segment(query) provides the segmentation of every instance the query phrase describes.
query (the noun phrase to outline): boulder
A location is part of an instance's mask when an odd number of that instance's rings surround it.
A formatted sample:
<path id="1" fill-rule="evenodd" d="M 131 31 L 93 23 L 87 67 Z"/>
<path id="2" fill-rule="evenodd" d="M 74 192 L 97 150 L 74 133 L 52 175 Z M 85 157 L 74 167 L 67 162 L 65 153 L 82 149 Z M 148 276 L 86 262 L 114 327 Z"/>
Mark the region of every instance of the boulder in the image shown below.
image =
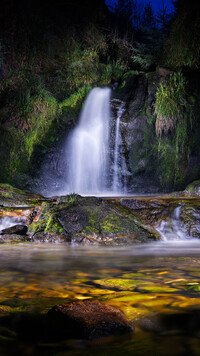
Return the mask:
<path id="1" fill-rule="evenodd" d="M 123 313 L 119 310 L 114 308 L 115 307 L 105 305 L 97 301 L 86 300 L 84 301 L 77 301 L 65 304 L 55 306 L 47 313 L 47 324 L 48 332 L 53 335 L 54 338 L 58 339 L 75 338 L 92 340 L 104 337 L 133 332 L 133 328 L 128 321 Z"/>
<path id="2" fill-rule="evenodd" d="M 67 242 L 74 244 L 81 244 L 85 245 L 90 244 L 115 245 L 124 244 L 132 244 L 139 241 L 144 242 L 156 239 L 154 233 L 147 227 L 142 224 L 132 213 L 129 209 L 121 206 L 114 201 L 92 197 L 83 197 L 75 195 L 72 200 L 69 196 L 58 198 L 56 204 L 50 203 L 43 204 L 38 220 L 29 225 L 29 233 L 33 241 L 54 242 L 54 241 Z M 56 239 L 60 236 L 59 240 Z"/>
<path id="3" fill-rule="evenodd" d="M 26 235 L 28 228 L 26 225 L 21 225 L 21 224 L 19 225 L 15 225 L 11 227 L 4 229 L 0 231 L 0 235 L 14 234 L 21 235 Z"/>

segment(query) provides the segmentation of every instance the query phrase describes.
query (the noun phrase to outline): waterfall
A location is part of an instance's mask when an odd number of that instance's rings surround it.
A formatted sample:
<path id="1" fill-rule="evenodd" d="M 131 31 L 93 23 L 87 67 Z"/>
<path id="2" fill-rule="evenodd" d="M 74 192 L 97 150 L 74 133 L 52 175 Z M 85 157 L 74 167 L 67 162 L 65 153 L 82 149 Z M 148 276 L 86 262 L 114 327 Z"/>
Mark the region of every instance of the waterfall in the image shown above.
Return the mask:
<path id="1" fill-rule="evenodd" d="M 110 112 L 110 98 L 111 90 L 108 88 L 94 88 L 89 94 L 84 105 L 77 127 L 72 132 L 70 136 L 68 137 L 66 153 L 68 158 L 67 171 L 67 190 L 70 194 L 73 192 L 84 195 L 95 195 L 102 194 L 106 189 L 107 179 L 106 179 L 108 167 L 109 151 L 109 136 L 110 126 L 109 122 L 111 117 Z"/>
<path id="2" fill-rule="evenodd" d="M 115 114 L 112 119 L 110 105 L 111 107 L 111 89 L 107 88 L 94 88 L 89 94 L 85 102 L 77 125 L 72 131 L 67 138 L 66 151 L 67 162 L 66 173 L 66 184 L 64 188 L 65 193 L 76 193 L 82 195 L 120 195 L 126 193 L 126 182 L 127 168 L 122 147 L 122 140 L 120 127 L 122 124 L 120 120 L 125 110 L 125 103 L 117 99 L 112 100 L 115 110 Z"/>
<path id="3" fill-rule="evenodd" d="M 180 204 L 179 206 L 175 208 L 173 212 L 171 217 L 166 220 L 161 221 L 160 225 L 156 229 L 164 241 L 193 239 L 187 232 L 187 230 L 184 224 L 181 219 L 181 211 L 182 207 Z"/>
<path id="4" fill-rule="evenodd" d="M 117 116 L 115 128 L 115 137 L 114 154 L 113 167 L 112 188 L 113 193 L 120 194 L 125 194 L 126 192 L 126 180 L 127 168 L 123 152 L 121 152 L 122 140 L 120 128 L 121 121 L 120 121 L 123 114 L 125 110 L 125 103 L 119 100 L 115 99 L 113 101 L 117 109 L 116 116 Z"/>
<path id="5" fill-rule="evenodd" d="M 118 169 L 119 151 L 119 130 L 120 118 L 118 115 L 116 122 L 115 139 L 114 157 L 113 181 L 113 190 L 116 191 L 118 190 L 119 184 L 119 174 Z"/>
<path id="6" fill-rule="evenodd" d="M 1 217 L 0 220 L 0 231 L 4 229 L 8 228 L 17 224 L 21 224 L 21 221 L 18 221 L 20 220 L 14 217 Z"/>
<path id="7" fill-rule="evenodd" d="M 123 169 L 125 168 L 123 164 L 126 162 L 123 160 L 123 156 L 120 153 L 121 136 L 120 131 L 120 121 L 121 117 L 125 110 L 124 108 L 125 104 L 126 103 L 122 102 L 119 101 L 120 104 L 118 108 L 117 109 L 117 117 L 115 131 L 115 137 L 114 156 L 113 175 L 113 185 L 112 183 L 113 192 L 115 192 L 117 193 L 123 190 L 122 187 L 122 180 L 120 174 L 120 168 Z"/>

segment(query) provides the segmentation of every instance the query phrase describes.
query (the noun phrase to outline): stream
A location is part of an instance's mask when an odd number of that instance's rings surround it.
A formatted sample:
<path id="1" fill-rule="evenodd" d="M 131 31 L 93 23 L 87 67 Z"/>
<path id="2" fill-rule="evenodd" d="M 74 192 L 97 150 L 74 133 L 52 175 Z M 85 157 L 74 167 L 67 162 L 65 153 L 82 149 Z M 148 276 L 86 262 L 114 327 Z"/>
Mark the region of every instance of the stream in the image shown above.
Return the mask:
<path id="1" fill-rule="evenodd" d="M 200 322 L 200 242 L 197 240 L 149 242 L 148 243 L 125 247 L 83 247 L 54 244 L 21 244 L 13 246 L 2 245 L 0 252 L 0 311 L 7 309 L 12 313 L 26 312 L 35 313 L 46 313 L 52 306 L 74 300 L 93 299 L 120 309 L 132 323 L 135 329 L 133 333 L 124 336 L 101 339 L 96 341 L 71 340 L 54 344 L 44 345 L 31 340 L 32 353 L 28 353 L 28 347 L 25 341 L 13 344 L 9 340 L 9 352 L 7 342 L 1 337 L 1 343 L 0 350 L 2 355 L 6 344 L 6 355 L 13 354 L 13 349 L 23 347 L 22 355 L 34 354 L 61 355 L 130 355 L 200 355 Z M 173 342 L 173 350 L 170 348 Z"/>

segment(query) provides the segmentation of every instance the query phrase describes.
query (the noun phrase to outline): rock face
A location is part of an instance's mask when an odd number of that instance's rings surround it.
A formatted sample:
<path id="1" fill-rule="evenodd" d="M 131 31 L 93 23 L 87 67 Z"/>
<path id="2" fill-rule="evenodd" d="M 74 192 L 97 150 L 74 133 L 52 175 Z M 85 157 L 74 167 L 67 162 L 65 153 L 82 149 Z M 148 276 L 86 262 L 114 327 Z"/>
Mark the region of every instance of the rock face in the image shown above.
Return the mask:
<path id="1" fill-rule="evenodd" d="M 88 339 L 92 340 L 104 337 L 129 333 L 134 330 L 122 312 L 111 306 L 104 305 L 97 301 L 85 300 L 87 301 L 79 301 L 55 306 L 47 313 L 47 322 L 49 331 L 54 337 L 58 339 L 75 338 Z"/>
<path id="2" fill-rule="evenodd" d="M 153 104 L 155 100 L 156 88 L 156 84 L 158 85 L 160 81 L 160 77 L 158 73 L 149 73 L 145 75 L 137 75 L 133 77 L 131 90 L 128 97 L 127 92 L 125 95 L 125 99 L 122 94 L 122 99 L 127 101 L 126 110 L 121 120 L 123 124 L 121 126 L 124 149 L 126 152 L 126 162 L 130 175 L 127 177 L 129 190 L 132 192 L 137 191 L 137 193 L 144 192 L 146 193 L 151 192 L 157 192 L 159 188 L 155 186 L 155 182 L 152 178 L 155 173 L 152 164 L 152 160 L 151 149 L 153 144 L 152 140 L 156 139 L 154 130 L 151 126 L 149 117 L 153 114 Z"/>
<path id="3" fill-rule="evenodd" d="M 193 124 L 190 124 L 190 115 L 192 115 L 191 105 L 188 102 L 188 109 L 184 114 L 185 129 L 177 119 L 177 124 L 171 132 L 163 132 L 161 136 L 156 136 L 156 122 L 157 118 L 155 112 L 156 91 L 158 87 L 168 81 L 168 76 L 172 73 L 166 68 L 160 68 L 157 72 L 151 72 L 142 74 L 134 75 L 125 82 L 124 87 L 116 90 L 115 96 L 126 102 L 126 110 L 121 119 L 121 131 L 123 142 L 122 146 L 126 156 L 127 176 L 127 182 L 128 190 L 132 193 L 156 193 L 160 191 L 178 190 L 182 190 L 188 182 L 199 178 L 200 172 L 199 164 L 200 154 L 198 149 L 193 149 L 194 144 L 191 138 L 196 142 L 195 147 L 199 147 L 197 137 L 199 137 L 200 127 L 195 115 L 192 116 Z M 197 102 L 194 105 L 194 113 L 197 109 Z M 184 131 L 187 135 L 187 140 L 184 139 Z M 191 81 L 191 87 L 193 86 Z"/>

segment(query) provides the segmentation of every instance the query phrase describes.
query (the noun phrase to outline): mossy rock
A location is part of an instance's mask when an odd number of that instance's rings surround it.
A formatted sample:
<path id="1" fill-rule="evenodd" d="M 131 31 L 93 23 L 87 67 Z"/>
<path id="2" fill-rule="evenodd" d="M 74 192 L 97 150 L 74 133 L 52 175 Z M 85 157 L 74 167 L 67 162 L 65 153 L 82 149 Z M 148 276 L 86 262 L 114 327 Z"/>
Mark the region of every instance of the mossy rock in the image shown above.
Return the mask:
<path id="1" fill-rule="evenodd" d="M 37 194 L 32 193 L 28 191 L 24 191 L 11 186 L 12 185 L 6 184 L 0 184 L 0 205 L 4 207 L 30 206 L 39 205 L 46 200 L 45 198 Z"/>
<path id="2" fill-rule="evenodd" d="M 32 223 L 29 227 L 29 232 L 32 236 L 32 240 L 51 241 L 58 236 L 60 237 L 60 241 L 67 241 L 73 243 L 91 244 L 92 243 L 107 245 L 114 244 L 125 244 L 139 241 L 156 240 L 156 234 L 140 222 L 127 208 L 123 207 L 118 204 L 103 200 L 99 198 L 89 197 L 88 198 L 75 195 L 72 200 L 70 196 L 59 199 L 55 203 L 43 203 L 41 212 L 38 221 Z"/>
<path id="3" fill-rule="evenodd" d="M 196 195 L 200 196 L 200 180 L 197 180 L 189 184 L 186 188 L 184 192 L 187 194 L 192 195 Z"/>

